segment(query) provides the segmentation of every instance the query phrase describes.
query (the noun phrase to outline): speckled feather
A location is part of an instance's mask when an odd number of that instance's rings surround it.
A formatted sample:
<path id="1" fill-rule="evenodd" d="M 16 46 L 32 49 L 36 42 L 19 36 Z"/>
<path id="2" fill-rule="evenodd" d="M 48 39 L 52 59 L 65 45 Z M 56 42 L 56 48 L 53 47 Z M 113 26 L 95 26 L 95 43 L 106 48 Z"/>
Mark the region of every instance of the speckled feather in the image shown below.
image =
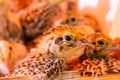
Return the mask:
<path id="1" fill-rule="evenodd" d="M 66 70 L 66 62 L 67 58 L 72 57 L 70 56 L 75 56 L 77 55 L 72 53 L 75 51 L 79 51 L 80 49 L 81 53 L 80 52 L 79 56 L 82 55 L 85 47 L 79 45 L 79 44 L 83 44 L 87 42 L 86 41 L 84 37 L 81 33 L 79 29 L 73 27 L 67 26 L 61 27 L 63 26 L 60 26 L 58 27 L 51 31 L 53 32 L 46 33 L 44 36 L 41 37 L 39 42 L 36 48 L 32 50 L 30 55 L 29 55 L 20 63 L 15 67 L 10 75 L 11 76 L 19 76 L 26 75 L 30 77 L 36 75 L 38 75 L 38 79 L 39 77 L 41 80 L 42 76 L 44 79 L 45 77 L 50 78 L 55 75 L 62 72 L 65 68 Z M 63 39 L 60 39 L 61 38 Z M 83 39 L 85 40 L 82 40 Z"/>
<path id="2" fill-rule="evenodd" d="M 63 61 L 57 57 L 53 54 L 49 54 L 48 52 L 48 55 L 44 55 L 40 53 L 38 54 L 32 54 L 23 60 L 20 64 L 16 65 L 14 70 L 12 71 L 10 76 L 21 76 L 26 75 L 30 77 L 34 75 L 40 75 L 38 76 L 41 80 L 41 78 L 46 76 L 46 77 L 50 78 L 56 74 L 56 75 L 60 73 L 59 72 L 63 71 L 64 69 L 64 61 Z"/>
<path id="3" fill-rule="evenodd" d="M 36 4 L 23 10 L 22 10 L 17 14 L 21 21 L 22 27 L 24 32 L 26 36 L 26 40 L 27 38 L 29 39 L 34 38 L 39 35 L 40 35 L 49 28 L 52 23 L 52 21 L 51 23 L 53 17 L 60 11 L 60 8 L 56 5 L 52 5 L 45 3 L 39 3 L 37 4 Z"/>
<path id="4" fill-rule="evenodd" d="M 87 48 L 86 47 L 85 52 L 82 56 L 77 59 L 79 60 L 75 59 L 77 60 L 73 63 L 71 62 L 68 63 L 68 70 L 76 70 L 80 71 L 81 75 L 84 76 L 99 76 L 108 74 L 113 73 L 119 73 L 120 71 L 120 61 L 116 60 L 117 59 L 111 58 L 109 57 L 110 53 L 118 48 L 119 50 L 119 46 L 116 44 L 114 42 L 111 38 L 101 33 L 97 33 L 90 35 L 88 38 L 90 42 L 94 44 L 94 48 Z"/>

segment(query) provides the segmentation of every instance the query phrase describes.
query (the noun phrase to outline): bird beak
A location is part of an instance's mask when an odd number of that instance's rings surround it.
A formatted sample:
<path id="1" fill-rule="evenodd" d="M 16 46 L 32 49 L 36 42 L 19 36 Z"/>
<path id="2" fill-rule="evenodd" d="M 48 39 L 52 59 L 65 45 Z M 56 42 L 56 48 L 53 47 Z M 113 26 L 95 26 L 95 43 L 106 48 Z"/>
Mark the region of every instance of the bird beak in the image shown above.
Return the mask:
<path id="1" fill-rule="evenodd" d="M 4 63 L 0 63 L 0 72 L 2 75 L 6 75 L 10 73 L 9 72 L 7 65 Z"/>
<path id="2" fill-rule="evenodd" d="M 84 38 L 80 39 L 80 42 L 78 44 L 78 46 L 85 46 L 90 48 L 94 48 L 94 45 L 87 40 L 86 38 Z"/>
<path id="3" fill-rule="evenodd" d="M 120 46 L 116 44 L 112 44 L 114 45 L 108 47 L 107 50 L 120 50 Z"/>

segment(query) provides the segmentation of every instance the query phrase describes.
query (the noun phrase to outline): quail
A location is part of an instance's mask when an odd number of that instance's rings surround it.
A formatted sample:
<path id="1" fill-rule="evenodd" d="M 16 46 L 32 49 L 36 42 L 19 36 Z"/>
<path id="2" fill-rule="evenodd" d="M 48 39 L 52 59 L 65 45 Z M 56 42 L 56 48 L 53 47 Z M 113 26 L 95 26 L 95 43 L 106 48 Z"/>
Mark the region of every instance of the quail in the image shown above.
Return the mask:
<path id="1" fill-rule="evenodd" d="M 25 57 L 26 57 L 26 56 L 28 52 L 28 51 L 25 45 L 22 41 L 18 40 L 11 42 L 10 42 L 6 40 L 0 40 L 0 73 L 1 75 L 0 76 L 4 76 L 8 74 L 9 74 L 10 71 L 14 66 L 16 64 L 20 61 Z"/>
<path id="2" fill-rule="evenodd" d="M 25 75 L 31 78 L 35 75 L 36 76 L 41 80 L 43 79 L 48 80 L 53 78 L 53 77 L 66 69 L 66 60 L 71 57 L 75 55 L 75 56 L 78 55 L 77 53 L 75 54 L 72 53 L 75 52 L 80 51 L 82 52 L 78 54 L 80 55 L 79 56 L 83 54 L 84 48 L 85 47 L 91 46 L 87 39 L 86 39 L 80 31 L 79 29 L 72 27 L 67 26 L 61 27 L 61 26 L 54 29 L 50 32 L 43 35 L 40 40 L 37 46 L 37 47 L 32 50 L 31 51 L 30 55 L 29 55 L 17 65 L 15 67 L 11 72 L 12 73 L 8 76 L 23 76 Z"/>
<path id="3" fill-rule="evenodd" d="M 109 74 L 116 73 L 120 72 L 120 61 L 114 58 L 109 57 L 110 53 L 114 51 L 115 50 L 119 50 L 120 48 L 117 44 L 115 44 L 113 40 L 109 37 L 101 33 L 96 33 L 91 35 L 88 37 L 88 41 L 89 39 L 90 41 L 94 46 L 94 48 L 89 48 L 88 50 L 87 46 L 84 52 L 85 52 L 85 53 L 77 59 L 76 60 L 75 62 L 68 62 L 68 70 L 76 70 L 80 72 L 82 76 L 99 76 Z"/>

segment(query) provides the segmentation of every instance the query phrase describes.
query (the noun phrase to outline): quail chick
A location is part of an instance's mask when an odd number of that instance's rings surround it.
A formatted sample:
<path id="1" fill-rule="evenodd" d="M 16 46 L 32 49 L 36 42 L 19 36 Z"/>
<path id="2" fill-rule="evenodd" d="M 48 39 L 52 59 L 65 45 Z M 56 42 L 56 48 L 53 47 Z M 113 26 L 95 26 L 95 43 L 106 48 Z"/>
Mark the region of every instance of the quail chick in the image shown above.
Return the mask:
<path id="1" fill-rule="evenodd" d="M 58 74 L 64 70 L 66 69 L 66 59 L 71 57 L 72 56 L 77 55 L 72 52 L 81 51 L 81 54 L 80 52 L 79 56 L 83 54 L 84 48 L 84 46 L 89 46 L 90 43 L 87 41 L 81 33 L 79 29 L 67 26 L 63 26 L 65 27 L 58 27 L 53 30 L 49 33 L 47 33 L 41 37 L 41 39 L 37 47 L 31 51 L 31 54 L 27 56 L 24 60 L 17 65 L 15 67 L 12 71 L 10 75 L 11 76 L 22 76 L 26 75 L 31 78 L 35 75 L 41 80 L 45 78 L 45 80 L 52 80 L 51 78 Z"/>
<path id="2" fill-rule="evenodd" d="M 10 41 L 14 40 L 15 39 L 22 39 L 22 29 L 20 25 L 19 19 L 8 9 L 8 1 L 10 0 L 0 0 L 0 39 L 4 39 Z"/>
<path id="3" fill-rule="evenodd" d="M 101 27 L 97 27 L 99 26 L 99 24 L 96 19 L 92 16 L 88 15 L 80 15 L 80 13 L 78 9 L 78 0 L 69 0 L 67 1 L 66 2 L 66 10 L 63 10 L 61 14 L 59 14 L 57 18 L 53 21 L 54 24 L 53 25 L 51 28 L 56 27 L 58 26 L 54 26 L 55 25 L 71 25 L 73 27 L 77 27 L 75 26 L 79 27 L 79 28 L 84 35 L 89 35 L 94 33 L 99 30 L 97 29 Z"/>
<path id="4" fill-rule="evenodd" d="M 51 2 L 51 4 L 47 2 L 43 1 L 41 2 L 37 2 L 39 3 L 34 4 L 31 6 L 25 7 L 27 8 L 22 9 L 16 13 L 16 15 L 20 20 L 21 25 L 22 27 L 25 40 L 30 40 L 35 38 L 39 35 L 40 35 L 49 28 L 52 24 L 52 19 L 61 11 L 59 5 L 56 3 L 52 4 Z"/>
<path id="5" fill-rule="evenodd" d="M 16 64 L 21 60 L 27 55 L 27 49 L 22 41 L 18 40 L 11 42 L 4 40 L 0 40 L 0 72 L 3 76 L 7 75 L 14 66 Z"/>
<path id="6" fill-rule="evenodd" d="M 86 52 L 77 60 L 75 61 L 77 62 L 72 63 L 68 63 L 68 67 L 69 69 L 67 70 L 75 70 L 80 71 L 82 76 L 99 76 L 107 74 L 120 72 L 120 61 L 119 61 L 114 58 L 110 58 L 109 56 L 111 52 L 115 50 L 120 49 L 120 47 L 115 44 L 113 40 L 109 37 L 104 35 L 105 34 L 100 33 L 97 33 L 93 34 L 87 38 L 91 41 L 89 42 L 92 42 L 94 44 L 94 48 L 90 49 L 90 47 L 88 50 L 87 46 L 84 52 Z"/>
<path id="7" fill-rule="evenodd" d="M 93 34 L 92 34 L 88 36 L 89 41 L 94 45 L 94 49 L 93 49 L 88 50 L 88 53 L 86 48 L 86 53 L 88 54 L 85 54 L 90 56 L 88 57 L 105 57 L 110 55 L 110 53 L 116 50 L 119 50 L 120 49 L 119 45 L 118 45 L 113 41 L 115 40 L 113 40 L 109 37 L 105 35 L 102 33 L 98 33 L 100 32 Z"/>
<path id="8" fill-rule="evenodd" d="M 94 32 L 101 32 L 101 29 L 98 22 L 93 16 L 89 15 L 81 15 L 77 13 L 75 14 L 72 13 L 68 14 L 64 17 L 59 20 L 57 20 L 59 21 L 55 23 L 58 24 L 64 24 L 62 25 L 66 24 L 75 26 L 76 25 L 84 25 L 88 26 L 93 29 L 96 31 Z"/>
<path id="9" fill-rule="evenodd" d="M 79 28 L 84 35 L 88 35 L 92 34 L 96 32 L 96 29 L 92 26 L 95 25 L 93 26 L 97 25 L 96 26 L 98 25 L 97 21 L 93 18 L 94 19 L 90 18 L 92 20 L 88 20 L 89 18 L 82 16 L 78 14 L 74 14 L 72 13 L 70 14 L 66 14 L 66 15 L 61 18 L 63 19 L 58 19 L 55 23 L 54 25 L 70 25 L 73 27 L 79 27 Z M 55 26 L 55 27 L 56 27 L 57 26 Z"/>
<path id="10" fill-rule="evenodd" d="M 85 36 L 89 35 L 93 33 L 96 33 L 88 27 L 83 27 L 85 26 L 82 27 L 69 25 L 59 25 L 61 26 L 56 26 L 52 28 L 51 28 L 43 33 L 44 34 L 51 32 L 54 28 L 60 27 L 64 27 L 68 26 L 79 29 L 83 36 Z M 27 43 L 27 46 L 29 50 L 35 47 L 39 42 L 41 38 L 41 36 L 38 36 L 38 37 Z M 88 30 L 89 30 L 89 31 L 88 32 Z"/>
<path id="11" fill-rule="evenodd" d="M 72 12 L 72 13 L 67 14 L 61 18 L 56 21 L 54 25 L 72 25 L 74 28 L 74 26 L 78 26 L 81 31 L 84 35 L 88 35 L 92 34 L 96 32 L 101 32 L 101 27 L 100 27 L 98 22 L 97 21 L 93 16 L 87 15 L 80 15 L 80 13 L 76 13 Z"/>

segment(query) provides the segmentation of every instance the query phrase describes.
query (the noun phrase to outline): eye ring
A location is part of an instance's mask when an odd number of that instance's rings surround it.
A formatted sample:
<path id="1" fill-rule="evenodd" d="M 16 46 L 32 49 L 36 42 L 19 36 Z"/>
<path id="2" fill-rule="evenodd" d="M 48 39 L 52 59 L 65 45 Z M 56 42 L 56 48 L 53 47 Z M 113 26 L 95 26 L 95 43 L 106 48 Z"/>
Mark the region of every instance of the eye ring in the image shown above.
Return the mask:
<path id="1" fill-rule="evenodd" d="M 104 45 L 105 44 L 103 40 L 100 40 L 96 42 L 100 45 Z"/>
<path id="2" fill-rule="evenodd" d="M 71 22 L 75 22 L 76 20 L 76 18 L 75 17 L 71 17 L 70 20 Z"/>

